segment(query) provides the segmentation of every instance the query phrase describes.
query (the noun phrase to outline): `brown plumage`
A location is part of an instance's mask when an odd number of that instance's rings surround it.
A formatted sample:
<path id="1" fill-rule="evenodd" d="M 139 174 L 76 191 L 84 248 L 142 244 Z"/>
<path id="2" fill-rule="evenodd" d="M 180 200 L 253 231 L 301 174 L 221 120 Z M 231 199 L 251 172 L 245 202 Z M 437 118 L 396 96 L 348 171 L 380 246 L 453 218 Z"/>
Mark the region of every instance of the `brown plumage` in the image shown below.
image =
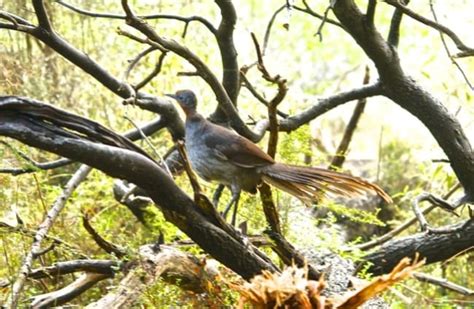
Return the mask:
<path id="1" fill-rule="evenodd" d="M 192 167 L 202 179 L 216 181 L 229 187 L 232 192 L 232 198 L 224 213 L 225 215 L 233 204 L 237 205 L 241 190 L 256 194 L 257 188 L 263 181 L 291 194 L 301 200 L 306 204 L 319 200 L 324 195 L 332 196 L 339 195 L 349 197 L 362 195 L 368 192 L 376 193 L 386 202 L 391 203 L 391 199 L 381 188 L 362 179 L 326 169 L 291 165 L 276 162 L 256 145 L 247 139 L 226 128 L 213 124 L 196 112 L 197 101 L 193 92 L 189 90 L 182 90 L 174 94 L 167 95 L 178 101 L 186 115 L 185 144 Z M 235 217 L 235 206 L 233 220 L 234 222 Z"/>

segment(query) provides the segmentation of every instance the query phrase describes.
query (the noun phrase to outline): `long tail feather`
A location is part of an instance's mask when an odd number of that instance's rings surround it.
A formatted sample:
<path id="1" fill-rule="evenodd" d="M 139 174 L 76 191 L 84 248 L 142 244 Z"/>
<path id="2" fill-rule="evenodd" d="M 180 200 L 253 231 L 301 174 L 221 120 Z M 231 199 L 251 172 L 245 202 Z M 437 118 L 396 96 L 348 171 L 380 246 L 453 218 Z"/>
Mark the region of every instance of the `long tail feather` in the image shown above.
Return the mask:
<path id="1" fill-rule="evenodd" d="M 379 187 L 360 178 L 321 168 L 310 167 L 306 167 L 277 163 L 266 167 L 261 170 L 264 181 L 276 187 L 293 195 L 301 200 L 306 204 L 317 201 L 324 195 L 339 195 L 347 197 L 359 196 L 369 192 L 375 193 L 388 203 L 392 203 L 390 196 Z"/>

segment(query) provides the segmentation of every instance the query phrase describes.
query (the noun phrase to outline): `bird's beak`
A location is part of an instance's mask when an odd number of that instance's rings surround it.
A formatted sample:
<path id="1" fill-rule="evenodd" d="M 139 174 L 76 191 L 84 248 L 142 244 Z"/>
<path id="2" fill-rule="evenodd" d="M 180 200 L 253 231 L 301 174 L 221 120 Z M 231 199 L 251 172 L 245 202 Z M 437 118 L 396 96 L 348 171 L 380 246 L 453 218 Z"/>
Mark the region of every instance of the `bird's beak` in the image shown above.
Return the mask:
<path id="1" fill-rule="evenodd" d="M 164 95 L 172 98 L 176 100 L 177 100 L 177 98 L 175 94 L 166 94 Z"/>

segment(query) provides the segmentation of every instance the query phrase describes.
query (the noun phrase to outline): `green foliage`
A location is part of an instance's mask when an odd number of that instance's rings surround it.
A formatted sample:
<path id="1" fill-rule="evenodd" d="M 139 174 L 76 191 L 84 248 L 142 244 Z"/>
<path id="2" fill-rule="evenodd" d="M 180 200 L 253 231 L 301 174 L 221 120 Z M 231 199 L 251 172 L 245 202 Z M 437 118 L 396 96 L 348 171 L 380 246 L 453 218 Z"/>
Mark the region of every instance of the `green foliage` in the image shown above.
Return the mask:
<path id="1" fill-rule="evenodd" d="M 352 208 L 343 205 L 338 203 L 327 201 L 329 202 L 325 202 L 323 206 L 326 207 L 335 214 L 348 219 L 351 221 L 356 222 L 362 224 L 369 224 L 381 226 L 385 226 L 385 223 L 380 220 L 377 216 L 377 214 L 380 210 L 379 208 L 374 212 L 367 211 L 362 209 Z"/>
<path id="2" fill-rule="evenodd" d="M 307 158 L 312 158 L 315 154 L 312 149 L 311 144 L 312 138 L 309 126 L 305 125 L 287 134 L 281 133 L 279 136 L 278 154 L 282 161 L 286 163 L 293 164 L 305 165 Z M 318 161 L 318 157 L 316 155 L 315 161 Z"/>

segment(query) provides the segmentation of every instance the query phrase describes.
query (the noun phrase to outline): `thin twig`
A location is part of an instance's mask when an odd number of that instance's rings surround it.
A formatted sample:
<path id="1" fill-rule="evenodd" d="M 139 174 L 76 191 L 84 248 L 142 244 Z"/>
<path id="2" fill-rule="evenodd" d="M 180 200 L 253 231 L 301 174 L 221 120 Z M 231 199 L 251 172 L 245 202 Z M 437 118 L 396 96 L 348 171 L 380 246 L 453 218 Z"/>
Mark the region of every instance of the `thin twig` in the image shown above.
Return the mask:
<path id="1" fill-rule="evenodd" d="M 92 168 L 86 165 L 82 165 L 80 167 L 67 183 L 60 196 L 58 196 L 43 222 L 39 226 L 30 250 L 25 257 L 16 279 L 12 287 L 11 293 L 7 301 L 7 308 L 16 308 L 22 291 L 36 255 L 41 249 L 41 244 L 47 233 L 52 226 L 61 211 L 64 207 L 68 199 L 77 187 L 87 176 L 92 169 Z"/>
<path id="2" fill-rule="evenodd" d="M 458 62 L 455 60 L 448 47 L 444 37 L 443 32 L 439 31 L 440 36 L 444 49 L 446 52 L 452 63 L 456 66 L 458 70 L 461 74 L 467 84 L 470 88 L 472 90 L 474 90 L 473 86 L 466 74 Z M 436 22 L 438 22 L 438 20 L 436 12 L 434 8 L 434 5 L 432 0 L 429 1 L 430 7 L 433 17 Z"/>
<path id="3" fill-rule="evenodd" d="M 162 163 L 166 171 L 171 178 L 173 178 L 173 176 L 166 162 L 151 142 L 150 140 L 143 132 L 140 128 L 133 120 L 126 116 L 123 117 L 130 122 L 136 129 L 140 134 L 141 136 L 149 146 L 152 150 L 155 155 L 160 159 L 161 165 Z"/>
<path id="4" fill-rule="evenodd" d="M 136 85 L 134 87 L 137 91 L 146 85 L 155 77 L 161 72 L 162 66 L 164 62 L 164 60 L 167 54 L 166 52 L 163 52 L 160 56 L 156 65 L 152 72 L 147 76 L 140 82 Z"/>
<path id="5" fill-rule="evenodd" d="M 21 174 L 34 172 L 40 170 L 45 170 L 57 168 L 68 164 L 72 162 L 71 160 L 63 158 L 55 161 L 42 163 L 37 162 L 24 153 L 16 149 L 8 143 L 0 139 L 0 144 L 4 145 L 16 154 L 33 166 L 28 166 L 24 168 L 1 168 L 0 173 L 7 173 L 16 176 Z"/>
<path id="6" fill-rule="evenodd" d="M 138 54 L 133 60 L 129 60 L 129 64 L 130 63 L 126 70 L 124 74 L 124 80 L 128 80 L 130 73 L 140 61 L 141 60 L 147 55 L 156 50 L 158 50 L 158 47 L 156 46 L 151 46 L 146 49 Z"/>
<path id="7" fill-rule="evenodd" d="M 412 207 L 416 217 L 420 224 L 422 231 L 427 231 L 434 232 L 436 231 L 441 232 L 441 230 L 436 230 L 430 227 L 425 218 L 419 207 L 419 203 L 425 201 L 429 201 L 434 205 L 443 209 L 457 216 L 460 216 L 453 211 L 462 204 L 459 202 L 453 205 L 448 202 L 444 199 L 437 197 L 430 193 L 425 192 L 419 195 L 414 199 Z M 452 231 L 444 229 L 442 231 L 447 233 Z"/>
<path id="8" fill-rule="evenodd" d="M 248 89 L 253 96 L 260 102 L 266 106 L 268 109 L 268 102 L 255 88 L 250 82 L 245 74 L 245 70 L 241 70 L 240 76 L 243 83 L 243 86 Z M 276 110 L 277 114 L 283 118 L 287 118 L 289 115 L 279 110 Z"/>
<path id="9" fill-rule="evenodd" d="M 366 98 L 361 98 L 363 99 L 359 99 L 354 110 L 350 120 L 349 121 L 344 132 L 343 136 L 329 167 L 331 169 L 340 169 L 345 161 L 346 155 L 348 151 L 351 140 L 363 111 L 364 111 L 367 100 Z M 370 80 L 370 73 L 369 68 L 370 67 L 366 66 L 363 82 L 364 86 L 368 84 Z"/>
<path id="10" fill-rule="evenodd" d="M 467 296 L 474 296 L 474 290 L 472 290 L 466 287 L 451 282 L 444 278 L 438 278 L 424 273 L 416 272 L 412 274 L 414 275 L 414 277 L 420 281 L 425 282 L 439 286 L 450 290 L 461 294 Z"/>
<path id="11" fill-rule="evenodd" d="M 14 226 L 5 222 L 0 221 L 0 229 L 5 229 L 9 233 L 19 233 L 19 234 L 34 238 L 38 231 L 36 230 L 30 229 L 21 225 Z M 45 235 L 44 239 L 53 242 L 57 245 L 63 246 L 66 249 L 70 250 L 73 254 L 78 256 L 81 258 L 86 259 L 90 257 L 80 252 L 79 248 L 76 246 L 67 242 L 60 238 L 55 236 Z"/>
<path id="12" fill-rule="evenodd" d="M 315 36 L 319 37 L 320 42 L 322 42 L 323 38 L 322 33 L 323 28 L 328 18 L 328 14 L 331 9 L 331 8 L 330 4 L 326 9 L 323 16 L 322 20 L 315 34 Z"/>
<path id="13" fill-rule="evenodd" d="M 262 52 L 262 56 L 263 54 L 264 56 L 267 49 L 270 36 L 272 27 L 276 18 L 278 14 L 286 8 L 286 4 L 280 7 L 274 12 L 267 25 L 264 37 Z"/>
<path id="14" fill-rule="evenodd" d="M 211 33 L 215 33 L 216 31 L 215 27 L 207 20 L 200 16 L 195 16 L 185 17 L 176 15 L 166 14 L 151 14 L 147 15 L 138 15 L 137 17 L 147 20 L 152 19 L 169 19 L 176 20 L 184 22 L 188 24 L 193 21 L 199 22 L 207 28 Z M 125 15 L 115 14 L 94 12 L 78 8 L 61 0 L 56 0 L 55 2 L 73 11 L 82 15 L 92 17 L 98 18 L 119 19 L 124 20 L 128 17 Z"/>
<path id="15" fill-rule="evenodd" d="M 460 51 L 474 55 L 474 48 L 469 47 L 462 42 L 461 40 L 452 30 L 445 26 L 438 23 L 438 22 L 430 20 L 422 16 L 411 10 L 398 0 L 385 0 L 385 2 L 401 10 L 405 14 L 418 21 L 443 33 L 449 36 L 456 46 Z"/>
<path id="16" fill-rule="evenodd" d="M 311 9 L 306 0 L 302 0 L 303 4 L 306 7 L 302 8 L 294 5 L 292 7 L 296 10 L 310 15 L 317 18 L 323 20 L 325 16 L 318 13 Z M 329 18 L 328 19 L 327 17 L 326 22 L 344 29 L 344 26 L 340 23 L 339 22 Z"/>
<path id="17" fill-rule="evenodd" d="M 110 254 L 114 254 L 116 257 L 121 258 L 127 255 L 126 250 L 108 241 L 101 236 L 92 226 L 89 221 L 88 217 L 84 214 L 82 217 L 82 222 L 85 229 L 91 236 L 100 248 L 104 250 L 106 252 Z"/>

